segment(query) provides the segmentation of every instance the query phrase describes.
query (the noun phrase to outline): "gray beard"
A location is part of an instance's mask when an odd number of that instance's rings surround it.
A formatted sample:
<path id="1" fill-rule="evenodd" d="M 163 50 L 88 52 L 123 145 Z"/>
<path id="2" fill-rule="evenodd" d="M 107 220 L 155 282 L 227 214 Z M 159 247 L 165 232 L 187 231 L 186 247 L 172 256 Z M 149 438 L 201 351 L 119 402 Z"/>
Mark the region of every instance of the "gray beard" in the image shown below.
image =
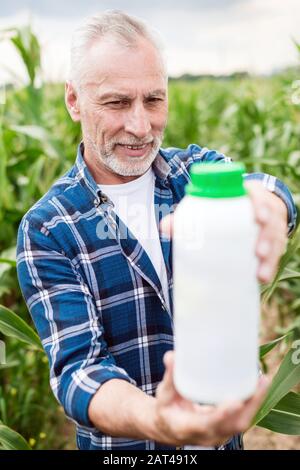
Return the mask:
<path id="1" fill-rule="evenodd" d="M 162 135 L 153 139 L 152 148 L 149 154 L 146 158 L 130 157 L 126 159 L 128 161 L 122 161 L 118 156 L 113 153 L 112 149 L 115 145 L 111 143 L 106 146 L 102 152 L 100 149 L 92 139 L 88 138 L 88 140 L 98 160 L 114 173 L 121 176 L 140 176 L 146 172 L 149 169 L 156 157 L 162 142 Z M 138 142 L 135 141 L 131 142 L 125 142 L 129 145 L 140 145 L 144 142 Z"/>

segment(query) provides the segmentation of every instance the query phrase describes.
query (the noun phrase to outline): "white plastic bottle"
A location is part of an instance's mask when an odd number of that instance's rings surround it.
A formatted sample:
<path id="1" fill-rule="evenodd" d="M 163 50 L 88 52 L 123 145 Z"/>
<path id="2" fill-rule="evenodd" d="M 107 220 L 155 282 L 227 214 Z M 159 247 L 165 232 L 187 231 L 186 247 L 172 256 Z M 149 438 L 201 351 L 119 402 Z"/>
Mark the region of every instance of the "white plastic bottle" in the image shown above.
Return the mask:
<path id="1" fill-rule="evenodd" d="M 244 166 L 238 163 L 220 164 L 199 164 L 192 165 L 191 174 L 191 181 L 186 188 L 186 195 L 179 204 L 174 215 L 174 245 L 173 250 L 174 284 L 175 369 L 174 374 L 175 386 L 181 395 L 197 403 L 217 404 L 227 400 L 247 399 L 255 390 L 258 377 L 258 347 L 260 300 L 258 282 L 256 277 L 257 265 L 255 250 L 257 232 L 252 205 L 243 185 Z"/>

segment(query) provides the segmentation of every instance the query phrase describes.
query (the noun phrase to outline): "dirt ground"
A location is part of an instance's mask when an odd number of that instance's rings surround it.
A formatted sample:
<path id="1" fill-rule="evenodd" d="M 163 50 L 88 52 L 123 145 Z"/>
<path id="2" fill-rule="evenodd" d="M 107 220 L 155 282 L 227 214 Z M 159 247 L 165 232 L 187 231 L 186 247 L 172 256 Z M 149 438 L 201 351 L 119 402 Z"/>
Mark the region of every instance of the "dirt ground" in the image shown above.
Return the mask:
<path id="1" fill-rule="evenodd" d="M 246 433 L 244 437 L 244 441 L 245 449 L 250 450 L 300 450 L 300 436 L 289 436 L 272 432 L 262 428 L 256 427 Z"/>

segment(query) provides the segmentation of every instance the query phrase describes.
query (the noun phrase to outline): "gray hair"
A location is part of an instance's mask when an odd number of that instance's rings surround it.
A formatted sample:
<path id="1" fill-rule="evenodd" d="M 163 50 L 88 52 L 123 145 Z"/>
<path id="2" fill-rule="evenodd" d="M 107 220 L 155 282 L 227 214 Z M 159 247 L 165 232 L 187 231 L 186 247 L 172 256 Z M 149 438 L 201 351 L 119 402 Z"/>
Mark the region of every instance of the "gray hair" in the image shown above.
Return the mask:
<path id="1" fill-rule="evenodd" d="M 72 39 L 71 50 L 70 72 L 69 77 L 74 83 L 79 84 L 81 78 L 83 61 L 86 51 L 93 41 L 109 36 L 116 40 L 119 44 L 125 47 L 134 47 L 137 45 L 139 38 L 143 38 L 149 41 L 155 48 L 160 56 L 164 72 L 167 77 L 166 64 L 164 53 L 164 49 L 162 41 L 158 32 L 150 27 L 142 20 L 118 10 L 108 10 L 87 18 L 83 24 L 75 31 Z"/>

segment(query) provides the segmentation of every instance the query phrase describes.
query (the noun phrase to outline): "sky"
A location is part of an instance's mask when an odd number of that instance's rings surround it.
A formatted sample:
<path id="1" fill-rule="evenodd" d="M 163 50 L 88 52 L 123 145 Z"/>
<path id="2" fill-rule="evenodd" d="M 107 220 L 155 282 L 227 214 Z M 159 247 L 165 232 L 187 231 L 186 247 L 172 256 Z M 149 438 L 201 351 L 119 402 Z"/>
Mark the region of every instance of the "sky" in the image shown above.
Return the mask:
<path id="1" fill-rule="evenodd" d="M 286 66 L 299 63 L 299 56 L 293 43 L 293 38 L 300 42 L 300 0 L 153 0 L 149 1 L 131 0 L 1 0 L 0 19 L 0 29 L 18 25 L 24 25 L 30 21 L 42 44 L 43 75 L 46 80 L 54 81 L 63 80 L 67 77 L 69 65 L 69 52 L 72 34 L 86 16 L 106 9 L 117 8 L 140 17 L 159 31 L 165 45 L 169 74 L 175 77 L 184 73 L 199 74 L 228 74 L 240 71 L 246 71 L 257 74 L 266 74 Z M 0 84 L 11 79 L 11 72 L 22 78 L 24 74 L 23 66 L 8 42 L 0 41 Z"/>

